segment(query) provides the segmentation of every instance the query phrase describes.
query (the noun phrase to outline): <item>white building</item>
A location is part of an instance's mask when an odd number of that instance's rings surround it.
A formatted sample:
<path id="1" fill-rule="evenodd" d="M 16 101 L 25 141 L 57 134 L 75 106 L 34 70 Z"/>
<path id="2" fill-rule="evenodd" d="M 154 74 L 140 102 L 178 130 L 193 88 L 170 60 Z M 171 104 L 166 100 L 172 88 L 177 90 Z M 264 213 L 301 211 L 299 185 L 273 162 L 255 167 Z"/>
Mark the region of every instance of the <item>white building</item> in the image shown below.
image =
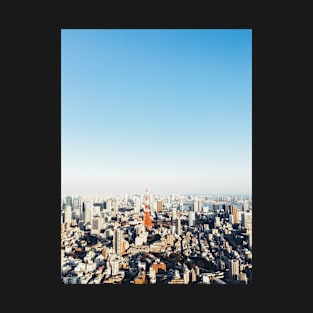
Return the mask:
<path id="1" fill-rule="evenodd" d="M 243 227 L 247 229 L 247 233 L 253 232 L 252 231 L 252 212 L 243 212 L 241 216 L 241 222 Z"/>
<path id="2" fill-rule="evenodd" d="M 72 218 L 72 207 L 69 205 L 67 205 L 65 209 L 64 220 L 65 226 L 66 224 L 68 228 L 70 224 L 71 224 Z"/>
<path id="3" fill-rule="evenodd" d="M 91 234 L 100 234 L 101 224 L 101 218 L 99 217 L 95 217 L 97 218 L 92 218 L 91 229 Z"/>
<path id="4" fill-rule="evenodd" d="M 140 197 L 135 197 L 134 202 L 135 200 L 134 208 L 135 206 L 135 208 L 134 212 L 139 214 L 140 213 L 141 203 Z"/>
<path id="5" fill-rule="evenodd" d="M 188 216 L 188 225 L 191 226 L 195 226 L 195 212 L 191 211 L 189 211 Z"/>
<path id="6" fill-rule="evenodd" d="M 111 272 L 112 276 L 117 275 L 119 271 L 119 263 L 120 263 L 118 258 L 116 257 L 110 260 L 111 269 Z"/>
<path id="7" fill-rule="evenodd" d="M 193 209 L 194 209 L 193 211 L 197 213 L 197 212 L 201 212 L 201 200 L 196 199 L 193 203 Z"/>
<path id="8" fill-rule="evenodd" d="M 239 279 L 240 267 L 240 263 L 238 259 L 229 259 L 229 277 L 235 280 L 237 280 Z"/>

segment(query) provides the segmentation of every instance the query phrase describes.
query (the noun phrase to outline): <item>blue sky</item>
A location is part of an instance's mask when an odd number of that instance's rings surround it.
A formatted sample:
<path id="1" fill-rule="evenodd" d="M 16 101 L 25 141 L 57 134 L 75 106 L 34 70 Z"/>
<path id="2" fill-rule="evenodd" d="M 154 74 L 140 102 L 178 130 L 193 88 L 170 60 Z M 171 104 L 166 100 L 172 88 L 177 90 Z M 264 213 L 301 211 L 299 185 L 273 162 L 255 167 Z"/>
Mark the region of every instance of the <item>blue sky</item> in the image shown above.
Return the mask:
<path id="1" fill-rule="evenodd" d="M 136 29 L 118 29 L 78 30 L 62 29 L 61 34 L 61 158 L 62 196 L 77 194 L 143 193 L 148 180 L 150 193 L 213 194 L 252 193 L 252 29 Z"/>

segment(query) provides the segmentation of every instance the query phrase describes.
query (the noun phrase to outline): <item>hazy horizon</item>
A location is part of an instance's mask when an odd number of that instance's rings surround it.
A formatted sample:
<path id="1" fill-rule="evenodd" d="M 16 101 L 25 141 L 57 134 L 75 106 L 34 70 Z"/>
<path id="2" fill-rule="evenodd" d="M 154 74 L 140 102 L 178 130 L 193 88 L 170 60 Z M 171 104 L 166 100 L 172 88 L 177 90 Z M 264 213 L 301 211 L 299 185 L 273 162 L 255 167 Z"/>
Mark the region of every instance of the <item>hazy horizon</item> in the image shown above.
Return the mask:
<path id="1" fill-rule="evenodd" d="M 252 194 L 252 29 L 211 30 L 207 29 L 166 29 L 132 30 L 128 29 L 78 30 L 61 29 L 61 197 L 73 194 L 144 194 L 147 180 L 151 194 Z"/>

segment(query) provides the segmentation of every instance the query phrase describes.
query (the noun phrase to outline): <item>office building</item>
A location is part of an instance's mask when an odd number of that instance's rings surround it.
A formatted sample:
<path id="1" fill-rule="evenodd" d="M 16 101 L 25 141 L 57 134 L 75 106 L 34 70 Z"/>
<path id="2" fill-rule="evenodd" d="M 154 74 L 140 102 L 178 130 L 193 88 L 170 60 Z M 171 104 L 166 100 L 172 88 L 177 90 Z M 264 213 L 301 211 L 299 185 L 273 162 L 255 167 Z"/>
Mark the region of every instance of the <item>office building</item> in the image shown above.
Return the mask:
<path id="1" fill-rule="evenodd" d="M 229 259 L 229 278 L 233 279 L 234 280 L 238 280 L 239 278 L 240 270 L 239 272 L 240 266 L 240 264 L 238 259 Z"/>
<path id="2" fill-rule="evenodd" d="M 140 213 L 141 205 L 141 198 L 137 196 L 136 198 L 135 196 L 135 200 L 134 209 L 135 213 L 139 214 Z"/>
<path id="3" fill-rule="evenodd" d="M 200 212 L 201 212 L 201 200 L 198 200 L 198 199 L 194 201 L 193 204 L 193 211 L 197 213 Z"/>
<path id="4" fill-rule="evenodd" d="M 176 234 L 180 235 L 182 234 L 181 219 L 180 217 L 179 217 L 175 219 L 175 230 Z"/>
<path id="5" fill-rule="evenodd" d="M 67 196 L 66 198 L 66 202 L 65 203 L 67 207 L 68 205 L 72 207 L 72 197 L 71 196 Z"/>
<path id="6" fill-rule="evenodd" d="M 238 209 L 236 205 L 229 205 L 228 204 L 227 209 L 228 214 L 234 215 L 233 216 L 233 224 L 237 224 L 239 223 L 238 214 Z"/>
<path id="7" fill-rule="evenodd" d="M 101 224 L 101 219 L 98 217 L 94 217 L 96 218 L 92 218 L 91 225 L 91 234 L 100 234 Z"/>
<path id="8" fill-rule="evenodd" d="M 189 211 L 188 216 L 188 225 L 191 226 L 195 226 L 195 212 L 191 211 Z"/>
<path id="9" fill-rule="evenodd" d="M 72 218 L 72 207 L 69 205 L 67 205 L 65 209 L 64 218 L 65 229 L 68 229 L 71 224 Z"/>
<path id="10" fill-rule="evenodd" d="M 252 231 L 252 212 L 243 212 L 241 216 L 241 222 L 243 227 L 247 229 L 246 230 L 247 233 L 251 233 Z"/>
<path id="11" fill-rule="evenodd" d="M 158 200 L 157 203 L 157 212 L 160 213 L 162 212 L 163 204 L 161 200 Z"/>
<path id="12" fill-rule="evenodd" d="M 114 228 L 113 239 L 113 250 L 116 255 L 121 256 L 122 254 L 122 249 L 123 233 L 121 229 L 116 228 L 115 230 Z"/>

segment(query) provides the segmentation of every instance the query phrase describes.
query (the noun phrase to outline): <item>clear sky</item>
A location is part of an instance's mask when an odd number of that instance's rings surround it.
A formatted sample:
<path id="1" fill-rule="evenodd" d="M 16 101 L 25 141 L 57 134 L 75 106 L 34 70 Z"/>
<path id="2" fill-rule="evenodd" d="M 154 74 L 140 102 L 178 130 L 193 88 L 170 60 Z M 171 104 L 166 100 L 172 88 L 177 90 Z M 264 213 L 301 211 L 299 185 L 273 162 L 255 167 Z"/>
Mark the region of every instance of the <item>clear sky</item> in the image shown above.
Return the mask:
<path id="1" fill-rule="evenodd" d="M 96 30 L 62 29 L 61 34 L 61 132 L 62 196 L 73 195 L 124 193 L 144 193 L 147 181 L 150 193 L 211 194 L 236 194 L 252 192 L 252 29 L 100 29 Z"/>

